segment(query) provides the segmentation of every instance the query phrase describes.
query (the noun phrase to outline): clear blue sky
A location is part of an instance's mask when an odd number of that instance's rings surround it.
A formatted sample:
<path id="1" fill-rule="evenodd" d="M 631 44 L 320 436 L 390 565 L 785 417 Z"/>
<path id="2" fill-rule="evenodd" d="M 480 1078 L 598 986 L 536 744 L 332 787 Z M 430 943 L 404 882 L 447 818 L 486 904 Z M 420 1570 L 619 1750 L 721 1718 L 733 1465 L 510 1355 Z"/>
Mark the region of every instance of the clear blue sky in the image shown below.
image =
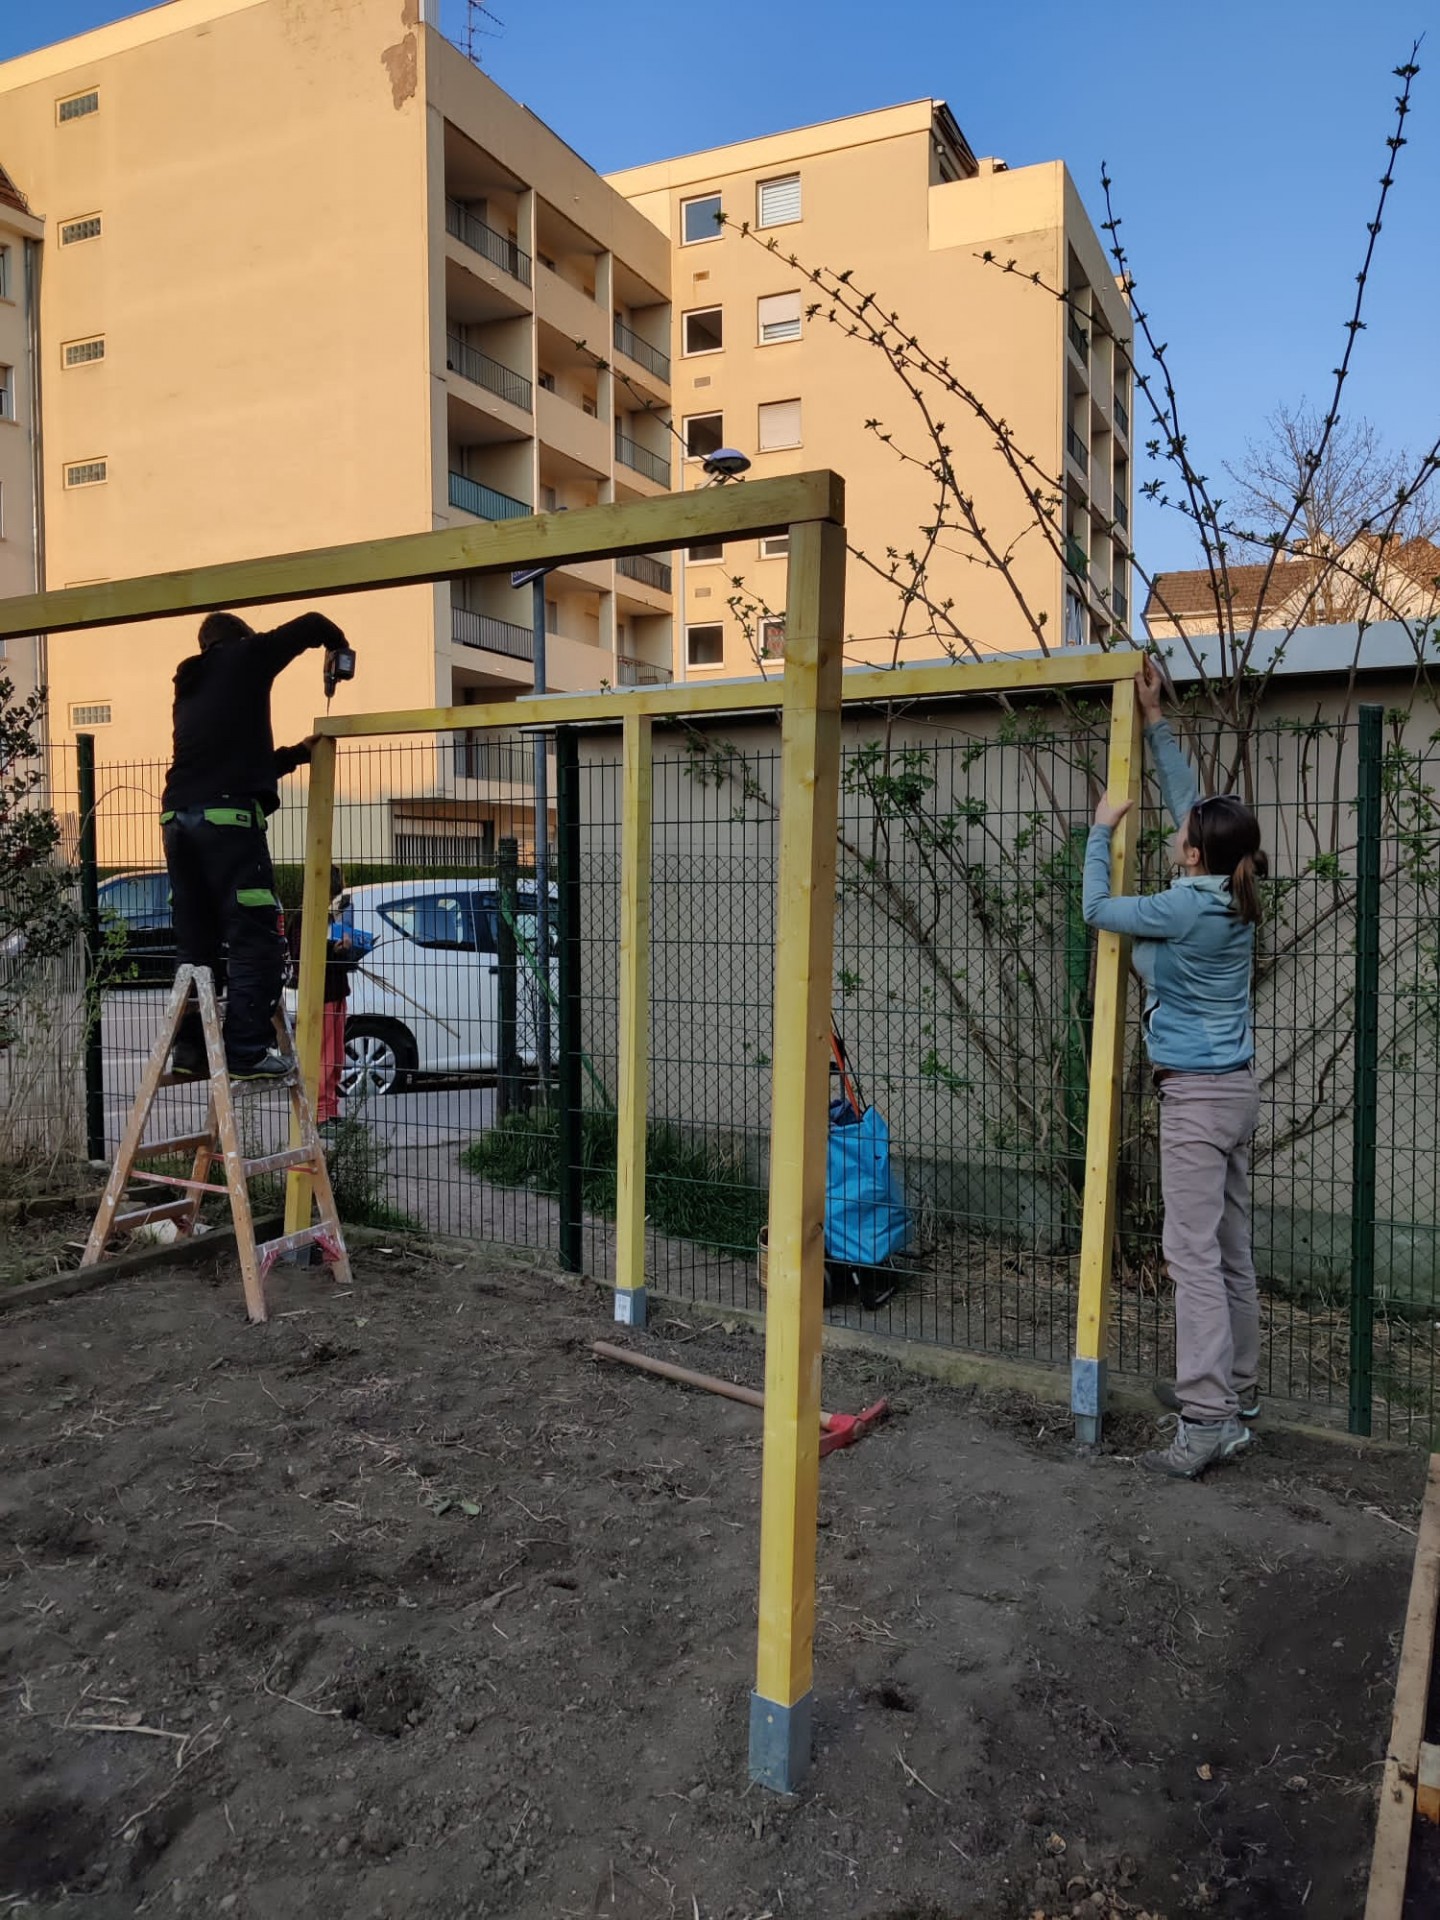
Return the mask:
<path id="1" fill-rule="evenodd" d="M 1013 165 L 1063 157 L 1098 223 L 1100 161 L 1113 172 L 1139 290 L 1172 354 L 1201 469 L 1216 477 L 1277 403 L 1326 398 L 1385 152 L 1396 84 L 1390 75 L 1434 13 L 1433 0 L 1308 1 L 1218 0 L 1180 7 L 1153 0 L 1108 0 L 1098 9 L 1063 0 L 1013 0 L 1006 7 L 923 0 L 895 12 L 850 0 L 734 0 L 720 11 L 633 0 L 614 10 L 593 0 L 493 0 L 503 26 L 489 24 L 481 57 L 488 72 L 602 171 L 931 94 L 947 99 L 976 153 L 997 153 Z M 1440 244 L 1440 32 L 1421 50 L 1421 73 L 1348 403 L 1400 446 L 1421 447 L 1440 429 Z M 0 0 L 0 59 L 138 10 L 117 0 Z M 1141 504 L 1136 544 L 1150 566 L 1192 563 L 1189 528 Z M 443 27 L 458 39 L 464 28 L 465 0 L 443 0 Z"/>

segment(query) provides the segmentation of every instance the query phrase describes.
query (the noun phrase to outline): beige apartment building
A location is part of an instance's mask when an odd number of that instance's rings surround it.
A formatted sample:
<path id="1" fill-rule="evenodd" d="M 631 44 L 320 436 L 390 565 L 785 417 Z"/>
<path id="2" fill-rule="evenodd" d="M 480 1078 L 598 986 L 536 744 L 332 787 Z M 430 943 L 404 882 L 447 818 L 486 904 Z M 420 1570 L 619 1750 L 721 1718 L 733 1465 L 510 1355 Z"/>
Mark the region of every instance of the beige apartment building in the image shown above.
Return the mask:
<path id="1" fill-rule="evenodd" d="M 828 465 L 846 475 L 852 542 L 879 565 L 915 546 L 933 511 L 933 483 L 866 432 L 873 418 L 920 458 L 930 457 L 912 402 L 884 357 L 813 315 L 803 266 L 845 267 L 1005 420 L 1056 506 L 1058 552 L 982 427 L 958 402 L 944 410 L 953 467 L 1051 644 L 1088 642 L 1128 622 L 1129 391 L 1114 344 L 1129 337 L 1128 314 L 1065 167 L 976 160 L 943 102 L 921 101 L 603 178 L 444 40 L 417 0 L 171 0 L 163 6 L 0 65 L 1 160 L 25 189 L 0 201 L 0 231 L 45 244 L 37 339 L 19 295 L 20 239 L 0 320 L 16 422 L 0 419 L 6 580 L 31 585 L 40 527 L 44 584 L 57 587 L 705 485 L 704 454 L 728 442 L 750 455 L 755 475 Z M 548 685 L 560 689 L 754 672 L 783 651 L 784 540 L 556 569 L 545 583 Z M 497 578 L 349 598 L 337 611 L 356 641 L 361 671 L 335 704 L 357 710 L 494 700 L 533 684 L 531 594 Z M 489 859 L 498 833 L 527 830 L 525 764 L 510 748 L 466 738 L 355 762 L 347 814 L 370 857 Z M 55 638 L 47 661 L 53 739 L 94 731 L 101 761 L 156 760 L 168 750 L 170 676 L 195 637 L 188 620 Z M 932 553 L 924 586 L 982 652 L 1035 647 L 1014 593 L 958 533 Z M 896 587 L 856 560 L 846 610 L 852 661 L 892 658 Z M 300 738 L 321 703 L 319 662 L 294 666 L 276 691 L 277 736 Z M 24 495 L 31 359 L 43 385 L 43 486 L 35 513 L 12 510 Z M 953 634 L 912 609 L 902 657 L 935 657 Z M 987 249 L 1069 292 L 1075 310 L 979 259 Z M 737 617 L 734 596 L 777 617 Z"/>
<path id="2" fill-rule="evenodd" d="M 665 233 L 672 247 L 674 414 L 684 445 L 683 484 L 702 484 L 701 457 L 722 443 L 750 455 L 754 475 L 829 466 L 846 476 L 850 538 L 882 571 L 852 560 L 847 590 L 848 661 L 890 661 L 900 604 L 886 557 L 919 550 L 935 517 L 935 481 L 919 467 L 902 463 L 865 425 L 875 419 L 912 456 L 936 458 L 917 407 L 886 357 L 824 318 L 830 304 L 805 271 L 844 272 L 1011 427 L 1016 448 L 1035 462 L 1038 490 L 1056 501 L 1056 542 L 1036 530 L 1034 510 L 995 449 L 995 433 L 961 402 L 929 386 L 959 487 L 975 498 L 989 543 L 1008 560 L 1025 606 L 1046 616 L 1046 645 L 1089 643 L 1129 624 L 1130 380 L 1114 343 L 1131 339 L 1129 313 L 1074 186 L 1061 162 L 1016 168 L 974 155 L 943 101 L 924 100 L 612 174 L 612 183 Z M 694 678 L 749 671 L 783 647 L 783 623 L 756 618 L 752 608 L 784 608 L 784 541 L 685 556 L 679 669 Z M 946 532 L 930 557 L 924 587 L 931 603 L 953 602 L 953 623 L 983 652 L 1036 648 L 1015 592 L 972 537 Z M 954 631 L 912 608 L 901 658 L 936 658 Z M 1032 274 L 1070 294 L 1072 311 L 1022 277 Z M 988 250 L 1020 271 L 1007 278 L 980 257 Z"/>
<path id="3" fill-rule="evenodd" d="M 169 4 L 0 65 L 1 158 L 50 222 L 42 291 L 45 577 L 55 587 L 659 493 L 669 487 L 669 244 L 649 221 L 427 24 L 411 0 L 170 0 Z M 334 609 L 354 638 L 361 670 L 335 706 L 369 710 L 494 699 L 532 684 L 531 593 L 489 580 L 353 597 Z M 106 762 L 166 753 L 171 674 L 195 637 L 190 621 L 55 637 L 48 667 L 56 741 L 88 728 Z M 670 676 L 670 569 L 645 558 L 559 569 L 546 581 L 548 684 L 565 690 Z M 418 747 L 365 779 L 371 853 L 487 857 L 523 787 L 512 755 L 462 743 L 454 753 Z M 322 703 L 319 661 L 294 665 L 276 688 L 276 737 L 301 738 Z"/>
<path id="4" fill-rule="evenodd" d="M 41 584 L 40 443 L 38 373 L 40 352 L 38 293 L 44 226 L 13 179 L 0 164 L 0 596 L 35 592 Z M 0 674 L 9 679 L 21 699 L 43 682 L 43 641 L 31 640 L 0 641 Z"/>

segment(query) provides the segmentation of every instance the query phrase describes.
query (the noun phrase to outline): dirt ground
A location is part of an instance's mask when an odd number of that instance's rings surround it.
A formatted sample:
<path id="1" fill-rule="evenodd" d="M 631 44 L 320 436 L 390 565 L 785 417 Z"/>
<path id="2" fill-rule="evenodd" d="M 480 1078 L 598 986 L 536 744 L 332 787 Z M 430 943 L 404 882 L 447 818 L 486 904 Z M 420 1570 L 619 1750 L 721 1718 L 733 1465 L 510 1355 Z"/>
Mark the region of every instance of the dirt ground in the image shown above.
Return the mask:
<path id="1" fill-rule="evenodd" d="M 746 1719 L 754 1649 L 760 1422 L 750 1410 L 594 1361 L 588 1341 L 612 1334 L 603 1296 L 545 1273 L 379 1249 L 361 1254 L 350 1293 L 313 1270 L 278 1277 L 269 1326 L 245 1325 L 234 1270 L 175 1269 L 4 1319 L 0 1361 L 0 1910 L 108 1917 L 165 1912 L 308 1920 L 564 1920 L 1028 1920 L 1036 1914 L 1346 1918 L 1359 1911 L 1423 1462 L 1271 1433 L 1249 1459 L 1193 1487 L 1152 1480 L 1132 1464 L 1149 1424 L 1119 1422 L 1105 1451 L 1079 1454 L 1053 1407 L 920 1381 L 859 1355 L 826 1362 L 826 1403 L 853 1409 L 889 1391 L 897 1417 L 858 1447 L 823 1462 L 815 1768 L 802 1793 L 784 1799 L 745 1784 Z M 759 1383 L 762 1351 L 754 1333 L 664 1318 L 644 1344 L 703 1370 Z"/>

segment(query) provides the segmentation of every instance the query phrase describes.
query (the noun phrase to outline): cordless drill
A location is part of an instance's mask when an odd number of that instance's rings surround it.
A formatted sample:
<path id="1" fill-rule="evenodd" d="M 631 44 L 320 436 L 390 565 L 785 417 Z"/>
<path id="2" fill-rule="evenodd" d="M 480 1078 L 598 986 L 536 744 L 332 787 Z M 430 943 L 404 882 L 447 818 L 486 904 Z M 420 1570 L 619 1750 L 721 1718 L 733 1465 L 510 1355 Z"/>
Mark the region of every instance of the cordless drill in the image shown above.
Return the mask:
<path id="1" fill-rule="evenodd" d="M 327 649 L 325 656 L 323 681 L 325 696 L 328 704 L 340 682 L 353 680 L 356 668 L 356 653 L 349 645 Z"/>

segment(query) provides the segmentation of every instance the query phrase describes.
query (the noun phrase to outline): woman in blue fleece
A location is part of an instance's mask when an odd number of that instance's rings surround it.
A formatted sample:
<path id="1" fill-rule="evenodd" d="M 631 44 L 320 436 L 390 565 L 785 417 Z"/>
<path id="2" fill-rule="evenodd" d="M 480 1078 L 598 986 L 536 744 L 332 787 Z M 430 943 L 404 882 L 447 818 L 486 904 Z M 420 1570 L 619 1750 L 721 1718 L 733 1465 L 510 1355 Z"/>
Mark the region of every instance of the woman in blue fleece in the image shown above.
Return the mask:
<path id="1" fill-rule="evenodd" d="M 1164 1254 L 1176 1289 L 1177 1383 L 1157 1386 L 1157 1395 L 1180 1414 L 1172 1445 L 1140 1456 L 1143 1467 L 1189 1480 L 1241 1453 L 1253 1440 L 1247 1423 L 1258 1415 L 1259 1315 L 1249 1216 L 1249 1150 L 1258 1120 L 1251 996 L 1255 929 L 1261 916 L 1257 882 L 1268 871 L 1256 815 L 1231 794 L 1200 797 L 1196 778 L 1161 713 L 1160 677 L 1147 659 L 1136 684 L 1165 807 L 1177 826 L 1172 855 L 1178 875 L 1164 893 L 1135 897 L 1110 895 L 1110 832 L 1132 804 L 1100 801 L 1087 844 L 1082 905 L 1087 924 L 1132 937 L 1132 961 L 1145 986 L 1144 1033 L 1159 1095 Z"/>

